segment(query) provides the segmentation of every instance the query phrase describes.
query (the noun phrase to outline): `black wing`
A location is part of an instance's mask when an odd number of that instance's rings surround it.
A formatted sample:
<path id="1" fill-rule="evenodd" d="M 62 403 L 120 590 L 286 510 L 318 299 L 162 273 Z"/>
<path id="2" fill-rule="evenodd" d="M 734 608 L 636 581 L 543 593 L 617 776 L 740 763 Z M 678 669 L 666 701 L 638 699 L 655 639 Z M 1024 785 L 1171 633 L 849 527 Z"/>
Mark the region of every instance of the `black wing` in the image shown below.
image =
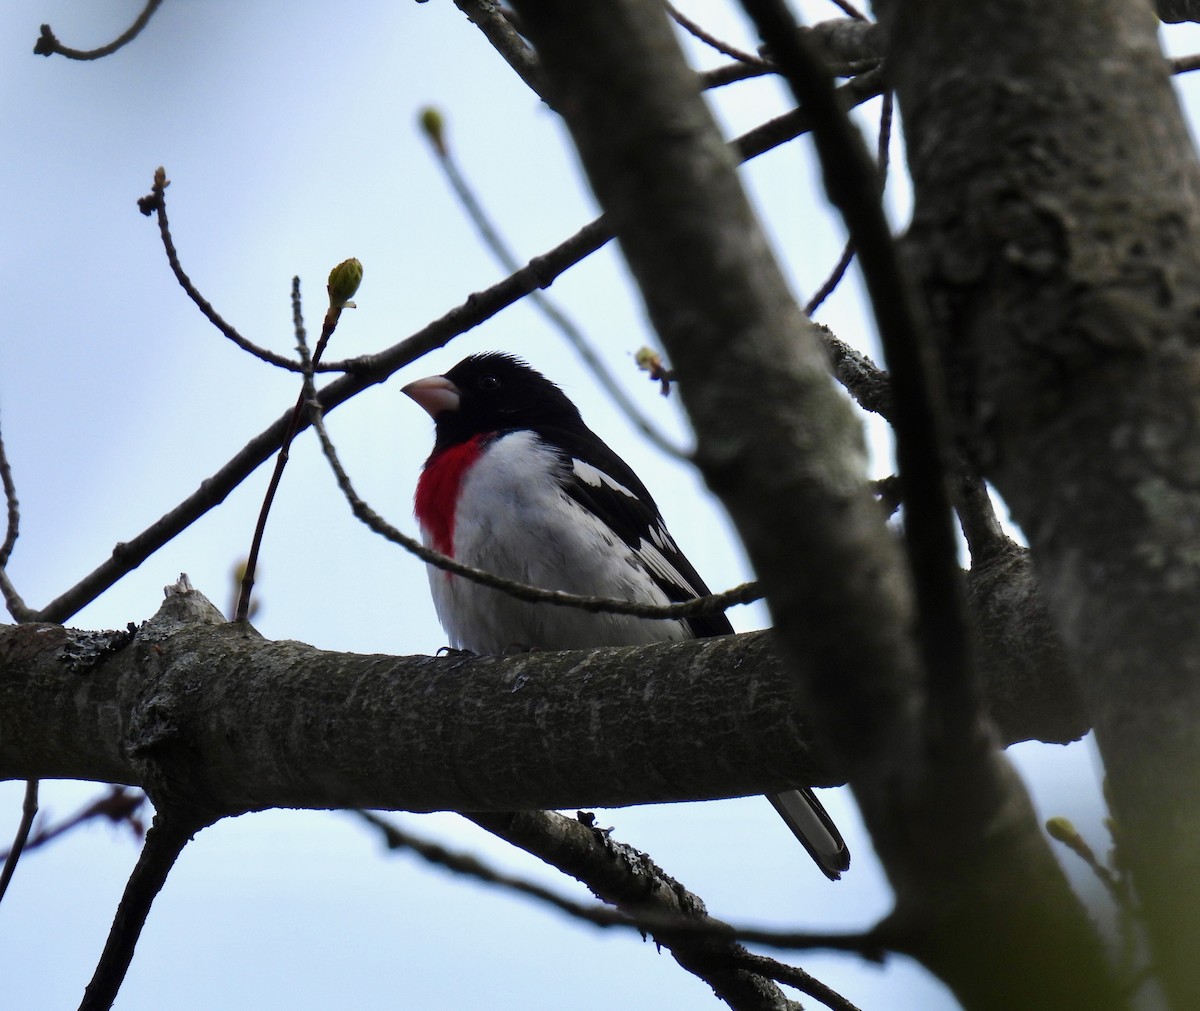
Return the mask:
<path id="1" fill-rule="evenodd" d="M 565 488 L 568 495 L 602 521 L 635 552 L 654 581 L 671 601 L 680 602 L 709 594 L 709 589 L 671 536 L 651 495 L 630 467 L 588 428 L 580 426 L 581 430 L 557 428 L 538 429 L 538 434 L 563 450 L 566 465 L 571 468 Z M 723 613 L 685 619 L 694 636 L 702 638 L 733 633 L 732 626 Z"/>

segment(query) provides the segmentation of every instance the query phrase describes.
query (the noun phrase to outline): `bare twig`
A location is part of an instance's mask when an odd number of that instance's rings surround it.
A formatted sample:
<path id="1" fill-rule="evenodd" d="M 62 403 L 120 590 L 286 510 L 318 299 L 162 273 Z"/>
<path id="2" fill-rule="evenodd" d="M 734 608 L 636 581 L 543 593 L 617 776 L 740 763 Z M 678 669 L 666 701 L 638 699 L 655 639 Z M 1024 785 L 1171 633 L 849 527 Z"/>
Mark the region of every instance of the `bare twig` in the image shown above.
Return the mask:
<path id="1" fill-rule="evenodd" d="M 868 19 L 864 13 L 856 8 L 849 0 L 829 0 L 849 16 L 857 20 L 867 21 Z"/>
<path id="2" fill-rule="evenodd" d="M 0 547 L 0 590 L 10 613 L 19 623 L 31 620 L 34 614 L 24 601 L 9 578 L 6 567 L 19 534 L 20 513 L 15 484 L 2 435 L 0 435 L 0 478 L 5 494 L 7 516 L 5 537 Z M 22 807 L 22 815 L 10 849 L 5 855 L 3 867 L 0 871 L 0 900 L 2 900 L 26 845 L 32 825 L 38 809 L 39 780 L 27 780 Z"/>
<path id="3" fill-rule="evenodd" d="M 19 622 L 33 620 L 35 612 L 27 606 L 8 576 L 6 567 L 19 534 L 20 512 L 15 483 L 3 438 L 0 434 L 0 484 L 2 484 L 6 503 L 6 530 L 3 542 L 0 546 L 0 592 L 3 596 L 10 614 Z"/>
<path id="4" fill-rule="evenodd" d="M 763 123 L 732 141 L 731 145 L 740 161 L 749 160 L 785 142 L 810 132 L 813 128 L 813 118 L 810 110 L 802 106 L 785 114 Z M 836 90 L 837 101 L 842 108 L 849 110 L 883 93 L 884 81 L 881 70 L 872 70 L 855 77 Z"/>
<path id="5" fill-rule="evenodd" d="M 606 900 L 630 907 L 620 912 L 581 906 L 582 918 L 599 926 L 625 926 L 654 933 L 667 932 L 683 936 L 701 936 L 763 944 L 770 947 L 803 949 L 820 948 L 857 952 L 876 962 L 889 950 L 903 950 L 892 932 L 894 925 L 885 922 L 865 933 L 837 934 L 769 930 L 729 925 L 707 915 L 701 900 L 686 890 L 674 895 L 679 901 L 666 906 L 645 896 L 646 882 L 629 880 L 627 869 L 623 881 L 615 877 L 605 884 L 620 894 Z M 529 811 L 514 813 L 470 813 L 465 816 L 488 831 L 533 853 L 591 886 L 593 875 L 580 866 L 570 870 L 564 865 L 571 859 L 570 846 L 578 848 L 573 861 L 591 863 L 598 857 L 593 847 L 579 844 L 579 831 L 563 834 L 571 820 L 553 812 Z M 661 884 L 678 885 L 636 849 L 615 843 L 614 848 L 624 853 L 627 862 L 638 864 L 645 860 Z M 597 830 L 583 824 L 588 836 Z M 639 900 L 646 900 L 647 908 L 639 908 Z M 640 883 L 643 895 L 633 894 Z"/>
<path id="6" fill-rule="evenodd" d="M 537 899 L 574 918 L 601 928 L 624 928 L 652 934 L 686 968 L 707 980 L 734 1007 L 795 1007 L 776 991 L 763 991 L 761 977 L 789 977 L 785 981 L 807 992 L 838 996 L 799 970 L 747 954 L 736 941 L 752 939 L 767 946 L 850 950 L 878 960 L 886 936 L 875 933 L 841 935 L 769 931 L 732 926 L 707 914 L 703 901 L 657 867 L 649 857 L 631 847 L 612 841 L 607 833 L 588 825 L 586 815 L 574 820 L 553 812 L 473 813 L 466 815 L 474 823 L 583 882 L 599 897 L 617 909 L 576 902 L 532 882 L 495 870 L 476 858 L 418 838 L 370 812 L 355 812 L 383 833 L 388 848 L 410 851 L 431 863 L 476 880 Z M 852 1011 L 853 1005 L 830 1003 L 841 1011 Z"/>
<path id="7" fill-rule="evenodd" d="M 87 61 L 99 59 L 114 53 L 139 35 L 163 0 L 148 0 L 147 4 L 129 28 L 109 44 L 93 50 L 78 50 L 63 46 L 58 40 L 48 24 L 41 25 L 39 38 L 33 50 L 36 55 L 50 56 L 56 54 L 75 60 Z"/>
<path id="8" fill-rule="evenodd" d="M 493 47 L 534 93 L 545 102 L 544 84 L 536 55 L 515 29 L 502 8 L 492 0 L 455 0 L 456 6 L 481 30 Z"/>
<path id="9" fill-rule="evenodd" d="M 0 569 L 4 568 L 7 564 L 19 534 L 20 513 L 15 484 L 2 435 L 0 435 L 0 483 L 2 483 L 6 502 L 6 511 L 7 515 L 5 536 L 0 548 Z"/>
<path id="10" fill-rule="evenodd" d="M 140 857 L 128 881 L 95 972 L 86 989 L 79 1011 L 109 1011 L 128 970 L 134 951 L 152 904 L 184 847 L 205 824 L 180 814 L 159 810 L 147 834 Z"/>
<path id="11" fill-rule="evenodd" d="M 540 290 L 534 290 L 528 296 L 533 303 L 568 341 L 607 393 L 637 428 L 660 450 L 676 458 L 686 459 L 688 454 L 668 440 L 641 411 L 609 371 L 580 327 L 561 310 L 550 297 Z M 519 261 L 501 235 L 459 167 L 450 147 L 441 115 L 434 110 L 426 110 L 421 118 L 425 134 L 452 189 L 483 242 L 504 269 L 512 273 L 520 267 Z"/>
<path id="12" fill-rule="evenodd" d="M 43 846 L 89 821 L 103 818 L 115 824 L 127 823 L 140 839 L 145 832 L 137 815 L 147 799 L 143 792 L 126 787 L 113 785 L 106 792 L 63 821 L 53 825 L 41 827 L 36 833 L 30 834 L 24 846 L 26 852 Z M 1 855 L 7 859 L 12 850 Z M 36 797 L 34 803 L 36 811 Z"/>
<path id="13" fill-rule="evenodd" d="M 697 72 L 698 83 L 701 90 L 709 90 L 763 76 L 774 71 L 766 68 L 753 66 L 742 62 L 735 62 L 724 66 Z"/>
<path id="14" fill-rule="evenodd" d="M 38 802 L 39 780 L 33 779 L 27 781 L 22 808 L 22 816 L 12 846 L 6 855 L 3 868 L 0 872 L 0 900 L 2 900 L 27 842 L 32 824 L 38 810 Z"/>
<path id="15" fill-rule="evenodd" d="M 324 386 L 318 394 L 323 411 L 329 411 L 371 386 L 385 381 L 397 370 L 499 312 L 540 285 L 549 284 L 559 274 L 607 242 L 611 235 L 603 219 L 597 219 L 548 253 L 533 260 L 516 273 L 481 292 L 470 295 L 466 301 L 406 339 L 380 353 L 357 360 L 354 371 Z M 218 471 L 200 483 L 199 489 L 133 539 L 115 546 L 111 557 L 76 584 L 38 612 L 38 620 L 63 622 L 216 505 L 282 445 L 291 423 L 292 411 L 288 411 L 253 439 Z M 309 423 L 301 419 L 301 431 Z"/>
<path id="16" fill-rule="evenodd" d="M 893 113 L 893 97 L 891 91 L 884 91 L 877 142 L 877 162 L 880 176 L 879 183 L 880 193 L 886 186 Z M 853 259 L 854 253 L 853 241 L 848 240 L 838 261 L 827 279 L 805 306 L 804 311 L 807 316 L 811 317 L 819 307 L 837 287 Z"/>
<path id="17" fill-rule="evenodd" d="M 836 288 L 840 283 L 854 257 L 854 249 L 852 241 L 848 240 L 845 244 L 839 259 L 825 281 L 818 289 L 806 304 L 804 308 L 805 315 L 812 317 L 816 311 Z"/>
<path id="18" fill-rule="evenodd" d="M 1192 54 L 1187 56 L 1174 58 L 1168 60 L 1171 74 L 1181 74 L 1186 73 L 1200 69 L 1200 54 Z"/>
<path id="19" fill-rule="evenodd" d="M 746 968 L 763 976 L 793 987 L 821 1002 L 834 1011 L 861 1011 L 856 1005 L 799 967 L 789 965 L 768 957 L 747 952 L 739 957 L 738 963 Z"/>
<path id="20" fill-rule="evenodd" d="M 888 374 L 865 355 L 853 348 L 836 336 L 824 324 L 816 324 L 823 344 L 830 355 L 835 377 L 863 409 L 878 414 L 883 418 L 890 421 L 893 411 L 891 386 Z"/>
<path id="21" fill-rule="evenodd" d="M 716 37 L 685 15 L 669 2 L 665 2 L 666 8 L 672 19 L 682 28 L 698 40 L 726 56 L 762 72 L 769 72 L 773 70 L 769 62 L 756 55 L 743 51 Z"/>
<path id="22" fill-rule="evenodd" d="M 8 575 L 6 568 L 0 568 L 0 594 L 4 599 L 9 613 L 19 622 L 37 620 L 37 613 L 32 608 L 28 607 Z"/>
<path id="23" fill-rule="evenodd" d="M 256 344 L 243 336 L 217 312 L 210 302 L 200 293 L 182 267 L 170 230 L 165 201 L 165 190 L 170 184 L 165 175 L 165 170 L 161 167 L 155 171 L 151 194 L 138 200 L 138 207 L 144 215 L 156 214 L 162 242 L 172 271 L 181 287 L 206 318 L 225 336 L 243 350 L 263 361 L 289 371 L 302 372 L 303 367 L 288 357 L 271 351 Z M 345 371 L 347 363 L 341 362 L 321 366 L 318 371 Z"/>
<path id="24" fill-rule="evenodd" d="M 249 615 L 251 594 L 254 583 L 258 557 L 268 515 L 288 460 L 291 442 L 299 430 L 306 404 L 309 400 L 313 372 L 338 324 L 343 309 L 354 304 L 348 301 L 357 289 L 362 276 L 362 267 L 357 260 L 347 260 L 333 269 L 328 286 L 330 305 L 324 319 L 319 339 L 310 359 L 302 325 L 297 326 L 298 347 L 302 360 L 304 383 L 292 413 L 260 511 L 241 580 L 241 589 L 234 621 L 246 621 Z M 300 320 L 298 279 L 293 279 L 293 315 L 295 320 Z M 339 290 L 338 279 L 341 273 L 356 274 L 342 285 L 346 290 Z"/>

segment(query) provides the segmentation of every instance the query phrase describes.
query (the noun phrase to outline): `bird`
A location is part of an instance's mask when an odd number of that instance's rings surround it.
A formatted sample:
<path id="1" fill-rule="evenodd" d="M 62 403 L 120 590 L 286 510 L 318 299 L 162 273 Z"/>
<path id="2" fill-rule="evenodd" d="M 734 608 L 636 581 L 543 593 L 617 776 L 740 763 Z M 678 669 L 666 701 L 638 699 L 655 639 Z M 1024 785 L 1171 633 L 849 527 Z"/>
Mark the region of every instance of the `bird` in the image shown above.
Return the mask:
<path id="1" fill-rule="evenodd" d="M 585 424 L 578 408 L 559 387 L 518 357 L 501 351 L 469 355 L 448 371 L 409 383 L 401 390 L 433 418 L 436 440 L 415 487 L 414 512 L 425 545 L 466 565 L 540 588 L 657 604 L 687 601 L 710 592 L 672 537 L 650 493 L 625 461 Z M 653 643 L 733 634 L 729 619 L 721 612 L 685 618 L 642 618 L 527 602 L 427 565 L 433 605 L 453 649 L 492 656 L 527 649 L 566 650 Z M 839 830 L 810 788 L 800 788 L 767 797 L 820 869 L 832 881 L 849 867 L 849 852 Z"/>

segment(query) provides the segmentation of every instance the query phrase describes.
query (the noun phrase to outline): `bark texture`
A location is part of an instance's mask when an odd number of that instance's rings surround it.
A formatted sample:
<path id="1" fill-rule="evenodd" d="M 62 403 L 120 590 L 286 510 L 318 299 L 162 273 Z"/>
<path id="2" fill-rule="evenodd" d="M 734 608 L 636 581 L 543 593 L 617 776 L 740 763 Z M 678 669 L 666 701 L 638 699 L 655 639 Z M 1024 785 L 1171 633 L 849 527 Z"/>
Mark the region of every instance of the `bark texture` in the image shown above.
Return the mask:
<path id="1" fill-rule="evenodd" d="M 889 67 L 904 118 L 917 204 L 908 244 L 951 379 L 953 402 L 964 443 L 1005 499 L 1030 540 L 1036 571 L 1090 711 L 1105 763 L 1122 850 L 1145 908 L 1155 961 L 1174 1007 L 1200 1008 L 1200 847 L 1200 563 L 1200 174 L 1158 45 L 1151 5 L 1117 0 L 1074 0 L 1049 5 L 1020 0 L 968 6 L 947 0 L 877 3 L 890 27 Z"/>
<path id="2" fill-rule="evenodd" d="M 566 654 L 538 653 L 510 657 L 402 657 L 332 653 L 299 643 L 266 641 L 248 626 L 227 624 L 205 597 L 195 592 L 170 596 L 156 616 L 136 632 L 91 632 L 44 625 L 0 626 L 0 779 L 67 778 L 142 786 L 215 818 L 268 807 L 481 810 L 592 807 L 762 793 L 797 785 L 830 785 L 844 781 L 835 756 L 819 748 L 795 710 L 792 689 L 768 631 L 709 641 Z M 1009 740 L 1028 740 L 1034 727 L 1054 741 L 1082 732 L 1080 709 L 1047 695 L 1050 705 L 1014 706 L 1001 691 Z"/>

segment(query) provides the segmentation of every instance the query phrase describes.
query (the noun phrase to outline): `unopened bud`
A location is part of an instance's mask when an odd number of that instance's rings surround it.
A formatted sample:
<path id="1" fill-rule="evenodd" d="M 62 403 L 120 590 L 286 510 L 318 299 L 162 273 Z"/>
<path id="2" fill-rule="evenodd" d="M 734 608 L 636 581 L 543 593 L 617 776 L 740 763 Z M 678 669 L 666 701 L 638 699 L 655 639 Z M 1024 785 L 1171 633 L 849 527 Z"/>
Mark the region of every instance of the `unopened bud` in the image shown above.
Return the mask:
<path id="1" fill-rule="evenodd" d="M 447 153 L 444 128 L 444 118 L 439 109 L 429 106 L 421 110 L 419 114 L 419 125 L 434 147 L 437 154 L 441 157 L 445 157 Z"/>
<path id="2" fill-rule="evenodd" d="M 351 258 L 342 262 L 332 269 L 329 276 L 327 288 L 331 307 L 339 309 L 348 305 L 358 289 L 363 276 L 363 266 L 357 258 Z"/>
<path id="3" fill-rule="evenodd" d="M 673 372 L 665 366 L 660 354 L 649 347 L 643 346 L 636 351 L 634 355 L 636 365 L 641 370 L 647 372 L 652 380 L 660 383 L 660 391 L 664 397 L 670 394 L 670 386 L 674 376 Z"/>
<path id="4" fill-rule="evenodd" d="M 1079 834 L 1071 821 L 1063 816 L 1056 816 L 1047 820 L 1045 827 L 1049 835 L 1054 839 L 1070 846 L 1074 844 L 1079 838 Z"/>

